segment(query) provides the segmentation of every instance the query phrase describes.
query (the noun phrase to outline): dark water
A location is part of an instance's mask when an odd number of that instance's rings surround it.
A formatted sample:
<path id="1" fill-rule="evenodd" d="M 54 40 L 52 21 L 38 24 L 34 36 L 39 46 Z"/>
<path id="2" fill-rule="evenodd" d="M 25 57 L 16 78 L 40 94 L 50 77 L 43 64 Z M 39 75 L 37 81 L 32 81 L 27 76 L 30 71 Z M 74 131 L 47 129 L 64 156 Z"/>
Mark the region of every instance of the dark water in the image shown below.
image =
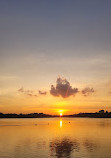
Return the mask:
<path id="1" fill-rule="evenodd" d="M 86 118 L 45 118 L 37 119 L 39 118 L 35 119 L 0 119 L 0 158 L 111 158 L 111 119 L 102 119 L 94 118 L 96 119 Z"/>

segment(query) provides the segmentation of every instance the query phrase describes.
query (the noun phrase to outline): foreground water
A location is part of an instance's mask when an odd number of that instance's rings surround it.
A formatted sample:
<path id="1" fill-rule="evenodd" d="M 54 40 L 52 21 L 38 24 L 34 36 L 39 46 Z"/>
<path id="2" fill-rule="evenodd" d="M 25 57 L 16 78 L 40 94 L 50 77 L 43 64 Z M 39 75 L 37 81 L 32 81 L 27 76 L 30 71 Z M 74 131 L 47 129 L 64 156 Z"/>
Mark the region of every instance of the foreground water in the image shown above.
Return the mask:
<path id="1" fill-rule="evenodd" d="M 34 118 L 30 119 L 0 119 L 0 158 L 111 158 L 111 119 L 85 118 Z"/>

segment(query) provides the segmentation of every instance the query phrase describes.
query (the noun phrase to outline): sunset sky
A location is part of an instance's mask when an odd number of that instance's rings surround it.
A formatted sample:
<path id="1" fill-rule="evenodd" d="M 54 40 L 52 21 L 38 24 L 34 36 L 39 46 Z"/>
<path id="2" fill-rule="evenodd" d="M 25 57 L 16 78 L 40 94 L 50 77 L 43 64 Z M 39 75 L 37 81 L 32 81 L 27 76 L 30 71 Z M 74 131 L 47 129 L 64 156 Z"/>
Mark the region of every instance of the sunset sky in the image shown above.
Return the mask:
<path id="1" fill-rule="evenodd" d="M 70 114 L 82 112 L 95 112 L 101 109 L 111 111 L 111 0 L 17 0 L 19 1 L 11 0 L 0 0 L 0 112 L 7 113 L 24 113 L 41 112 L 51 114 L 58 114 L 61 109 L 63 114 Z"/>

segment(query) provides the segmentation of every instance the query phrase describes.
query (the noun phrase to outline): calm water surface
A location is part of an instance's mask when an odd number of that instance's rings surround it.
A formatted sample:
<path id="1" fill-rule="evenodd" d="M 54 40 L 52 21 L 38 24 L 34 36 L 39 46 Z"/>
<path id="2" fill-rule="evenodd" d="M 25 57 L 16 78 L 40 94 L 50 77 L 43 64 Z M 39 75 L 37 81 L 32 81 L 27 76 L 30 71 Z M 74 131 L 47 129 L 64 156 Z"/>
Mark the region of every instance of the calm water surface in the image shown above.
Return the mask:
<path id="1" fill-rule="evenodd" d="M 111 158 L 111 119 L 85 118 L 34 118 L 30 119 L 0 119 L 0 158 Z"/>

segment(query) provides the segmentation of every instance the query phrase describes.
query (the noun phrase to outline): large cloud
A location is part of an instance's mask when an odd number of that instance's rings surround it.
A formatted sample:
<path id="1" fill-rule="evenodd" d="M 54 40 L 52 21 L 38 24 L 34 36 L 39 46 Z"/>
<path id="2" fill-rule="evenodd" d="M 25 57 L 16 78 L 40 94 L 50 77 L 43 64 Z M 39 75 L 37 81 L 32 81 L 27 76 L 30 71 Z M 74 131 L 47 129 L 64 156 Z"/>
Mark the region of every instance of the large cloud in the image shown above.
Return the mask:
<path id="1" fill-rule="evenodd" d="M 78 93 L 78 88 L 72 88 L 72 87 L 69 82 L 65 79 L 63 79 L 61 77 L 57 78 L 56 84 L 56 88 L 54 85 L 51 85 L 50 95 L 51 94 L 54 96 L 58 96 L 56 97 L 62 96 L 60 97 L 66 98 L 72 95 L 76 95 L 74 94 Z"/>
<path id="2" fill-rule="evenodd" d="M 95 92 L 93 88 L 85 87 L 87 88 L 85 88 L 82 90 L 82 94 L 85 96 L 89 96 L 91 94 Z"/>

